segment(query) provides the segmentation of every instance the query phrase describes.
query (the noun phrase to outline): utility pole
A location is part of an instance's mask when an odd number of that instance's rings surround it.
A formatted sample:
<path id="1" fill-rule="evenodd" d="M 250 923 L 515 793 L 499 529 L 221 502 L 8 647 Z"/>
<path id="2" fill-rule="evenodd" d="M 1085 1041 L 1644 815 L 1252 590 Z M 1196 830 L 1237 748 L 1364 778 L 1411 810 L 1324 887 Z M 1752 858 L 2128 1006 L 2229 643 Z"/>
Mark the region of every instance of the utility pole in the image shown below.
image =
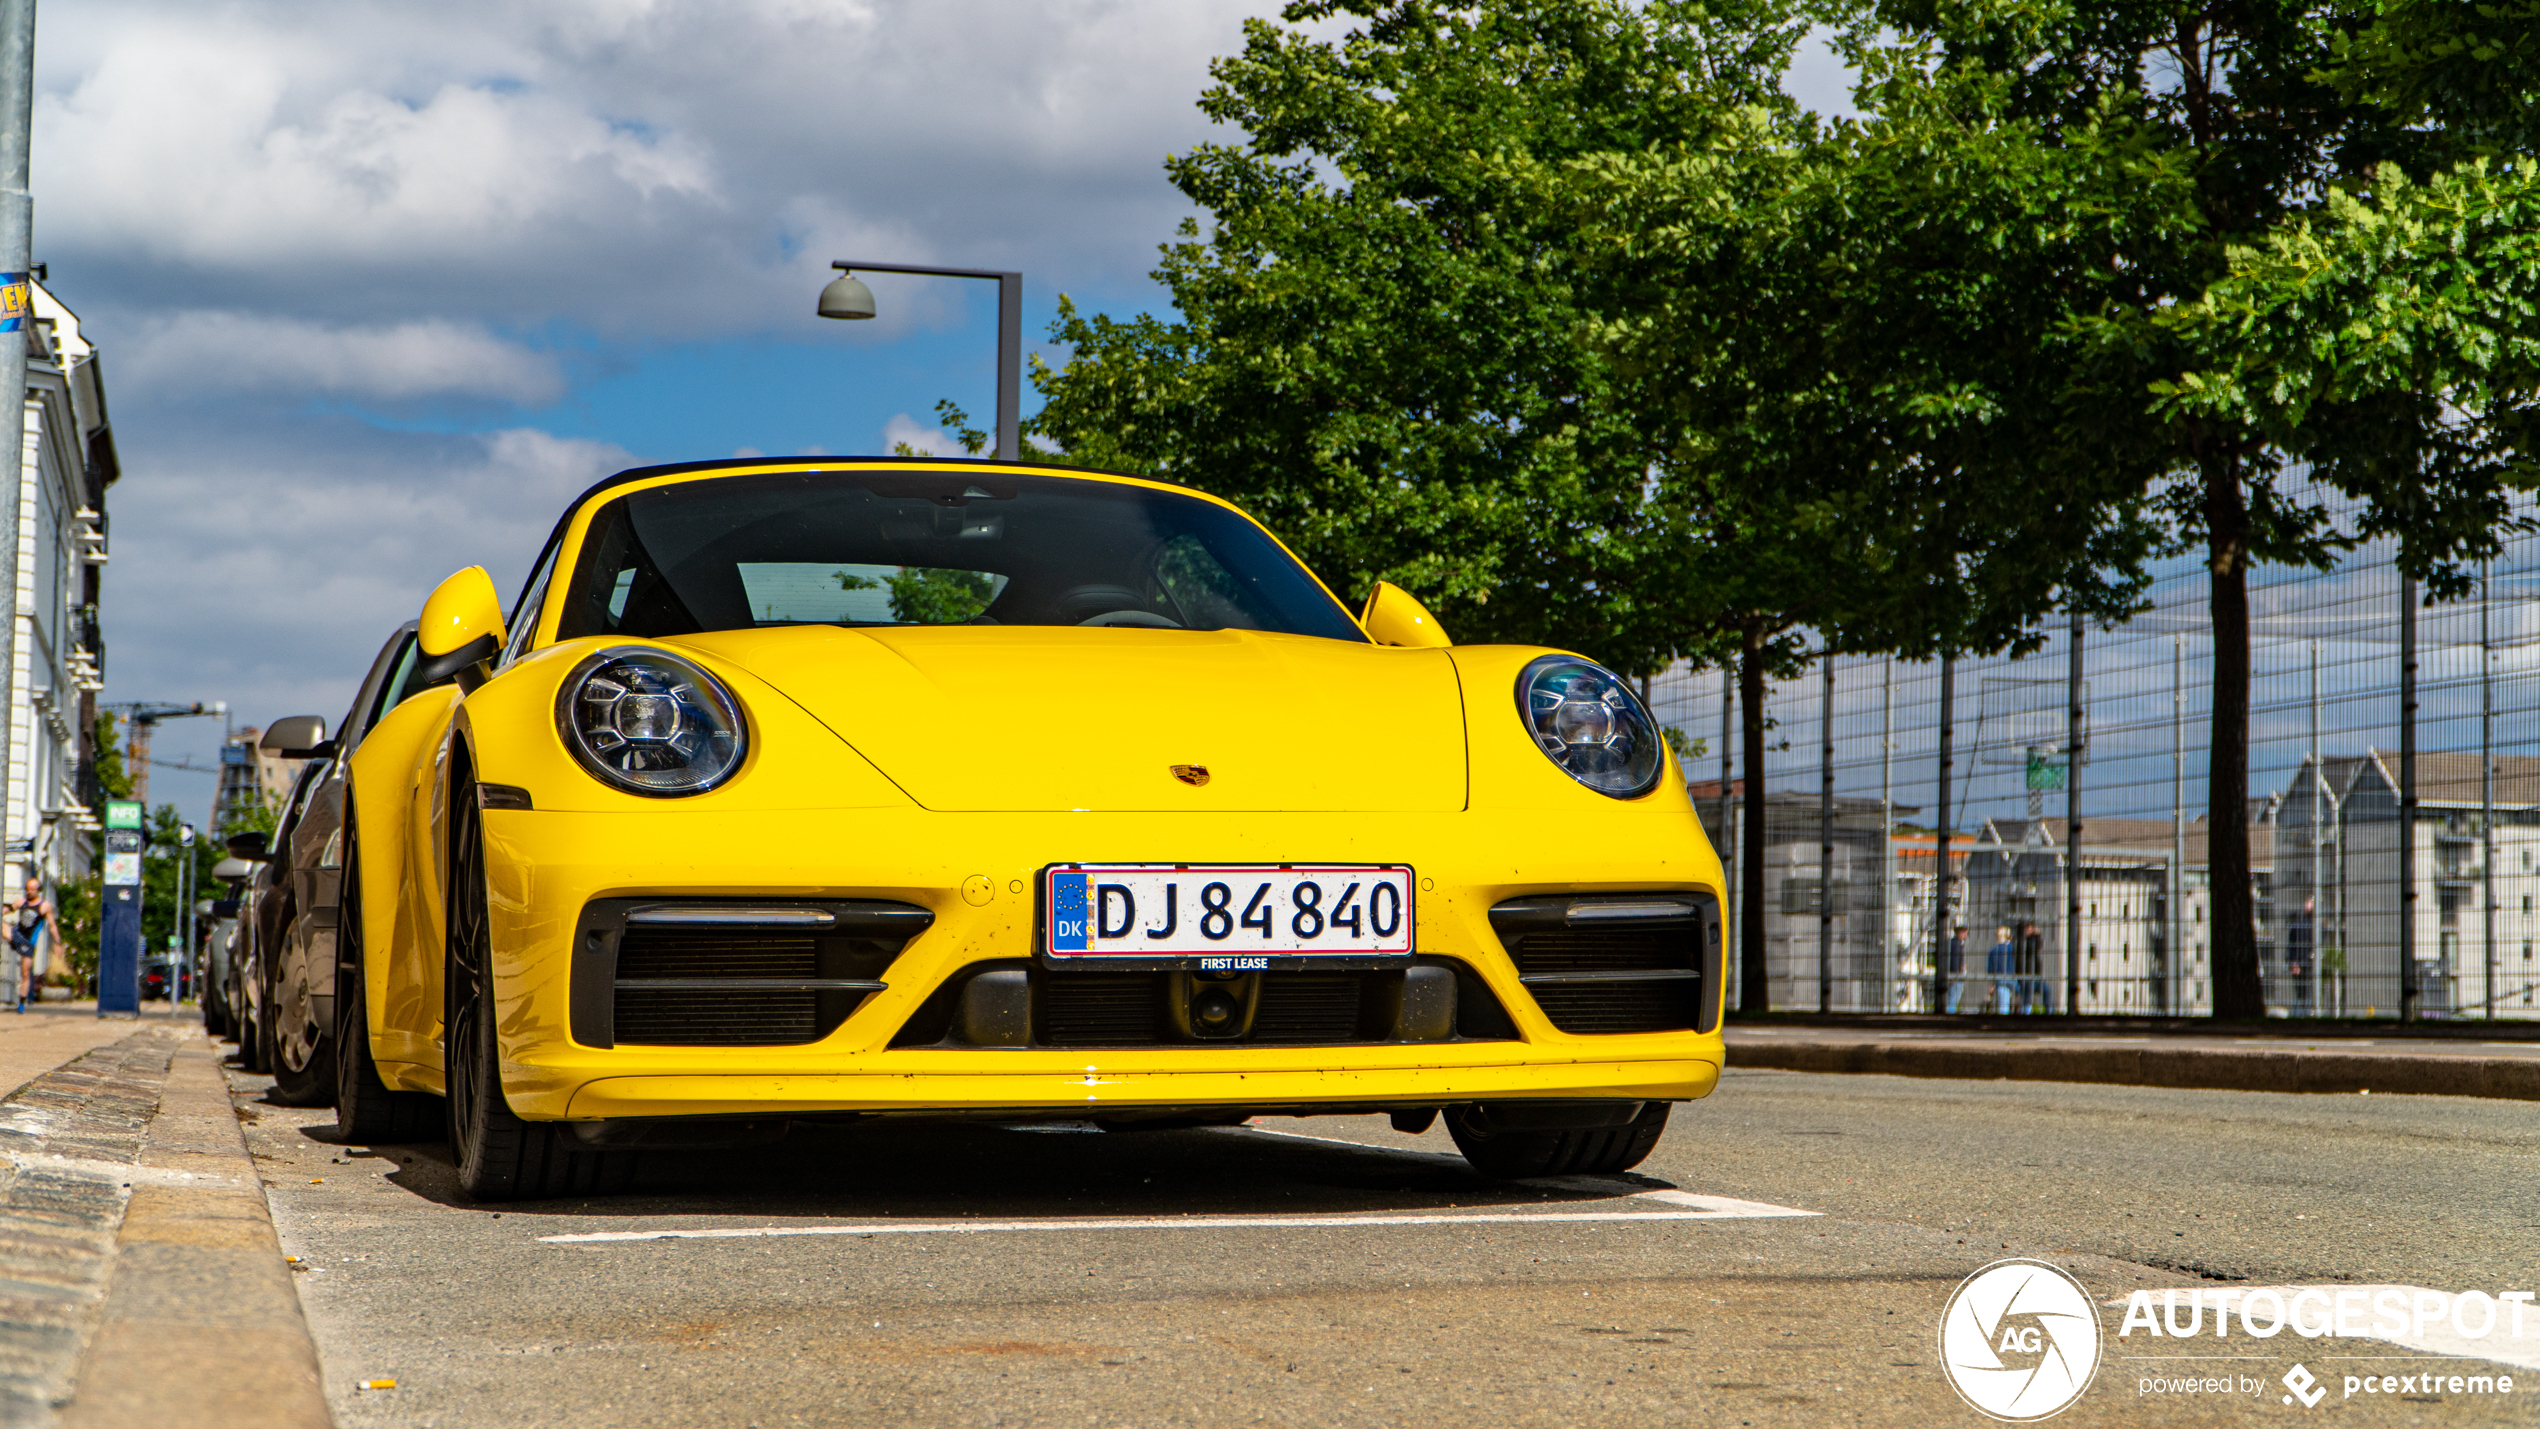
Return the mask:
<path id="1" fill-rule="evenodd" d="M 179 945 L 170 960 L 169 991 L 171 1020 L 176 1016 L 181 1000 L 184 978 L 192 963 L 194 918 L 192 877 L 196 831 L 191 824 L 179 824 L 177 852 L 180 860 L 178 874 L 178 910 Z"/>
<path id="2" fill-rule="evenodd" d="M 18 543 L 13 535 L 24 483 L 23 445 L 28 344 L 34 331 L 32 302 L 31 121 L 36 0 L 0 0 L 0 399 L 12 415 L 7 428 L 11 434 L 0 453 L 0 508 L 13 534 L 0 542 L 0 592 L 7 592 L 11 615 L 0 623 L 0 730 L 15 713 L 14 664 L 17 624 L 14 614 L 18 584 Z M 9 786 L 9 740 L 0 736 L 0 790 Z"/>

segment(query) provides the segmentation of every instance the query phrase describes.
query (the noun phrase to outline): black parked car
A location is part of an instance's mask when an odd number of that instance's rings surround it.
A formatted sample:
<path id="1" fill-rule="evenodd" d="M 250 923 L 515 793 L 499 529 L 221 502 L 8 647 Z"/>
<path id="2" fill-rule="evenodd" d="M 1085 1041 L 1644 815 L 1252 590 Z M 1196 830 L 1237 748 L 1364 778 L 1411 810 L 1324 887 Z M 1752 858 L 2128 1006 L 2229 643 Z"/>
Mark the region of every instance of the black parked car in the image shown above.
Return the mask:
<path id="1" fill-rule="evenodd" d="M 262 864 L 243 895 L 235 969 L 242 1062 L 275 1077 L 272 1099 L 285 1105 L 330 1106 L 335 1096 L 334 1046 L 337 924 L 342 888 L 346 785 L 343 766 L 384 713 L 433 683 L 418 680 L 414 621 L 402 625 L 382 647 L 333 740 L 319 716 L 295 716 L 273 722 L 260 743 L 270 753 L 310 760 L 296 783 L 274 836 L 251 834 L 230 839 L 229 852 Z"/>

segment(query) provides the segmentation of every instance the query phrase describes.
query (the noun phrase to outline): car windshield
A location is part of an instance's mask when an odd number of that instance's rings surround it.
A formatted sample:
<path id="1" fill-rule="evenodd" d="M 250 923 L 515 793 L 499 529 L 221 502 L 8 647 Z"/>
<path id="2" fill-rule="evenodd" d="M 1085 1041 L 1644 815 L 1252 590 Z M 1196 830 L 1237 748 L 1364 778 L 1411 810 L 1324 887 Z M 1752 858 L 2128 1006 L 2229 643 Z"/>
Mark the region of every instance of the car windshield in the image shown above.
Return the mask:
<path id="1" fill-rule="evenodd" d="M 1250 522 L 1214 503 L 1167 491 L 1091 480 L 920 470 L 795 473 L 700 480 L 644 490 L 611 501 L 595 515 L 564 599 L 558 638 L 598 635 L 656 637 L 784 625 L 1068 625 L 1283 632 L 1363 642 L 1366 638 L 1342 608 L 1285 552 Z"/>

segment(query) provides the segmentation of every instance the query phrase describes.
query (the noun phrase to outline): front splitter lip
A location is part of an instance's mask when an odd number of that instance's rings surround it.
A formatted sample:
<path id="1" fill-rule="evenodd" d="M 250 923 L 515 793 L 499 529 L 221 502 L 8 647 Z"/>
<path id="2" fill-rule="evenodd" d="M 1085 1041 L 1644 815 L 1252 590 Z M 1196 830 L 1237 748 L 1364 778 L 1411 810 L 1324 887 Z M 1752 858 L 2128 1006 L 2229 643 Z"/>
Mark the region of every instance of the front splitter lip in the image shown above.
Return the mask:
<path id="1" fill-rule="evenodd" d="M 1436 1104 L 1535 1097 L 1561 1099 L 1688 1100 L 1706 1096 L 1717 1084 L 1720 1062 L 1698 1057 L 1616 1061 L 1518 1059 L 1465 1065 L 1304 1070 L 1132 1070 L 1103 1068 L 1099 1055 L 1075 1073 L 987 1069 L 888 1073 L 786 1074 L 670 1074 L 605 1076 L 580 1084 L 548 1118 L 571 1119 L 700 1115 L 805 1115 L 828 1112 L 914 1113 L 1011 1110 L 1046 1115 L 1058 1108 L 1077 1108 L 1080 1115 L 1144 1108 L 1272 1105 L 1309 1107 L 1341 1114 L 1380 1104 Z"/>

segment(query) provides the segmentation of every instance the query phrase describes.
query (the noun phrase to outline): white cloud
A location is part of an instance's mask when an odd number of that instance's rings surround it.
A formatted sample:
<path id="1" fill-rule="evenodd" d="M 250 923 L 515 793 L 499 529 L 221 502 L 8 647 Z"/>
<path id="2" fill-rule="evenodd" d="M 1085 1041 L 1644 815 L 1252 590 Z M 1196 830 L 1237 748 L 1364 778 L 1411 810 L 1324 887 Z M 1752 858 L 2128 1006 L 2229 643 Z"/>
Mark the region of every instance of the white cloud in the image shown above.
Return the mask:
<path id="1" fill-rule="evenodd" d="M 899 413 L 890 418 L 883 430 L 881 452 L 892 452 L 904 443 L 922 454 L 938 457 L 956 457 L 969 455 L 950 434 L 938 426 L 921 425 L 907 413 Z"/>
<path id="2" fill-rule="evenodd" d="M 111 269 L 136 301 L 194 304 L 209 285 L 225 305 L 372 321 L 424 311 L 516 331 L 556 321 L 601 334 L 670 339 L 798 326 L 831 258 L 850 256 L 1031 268 L 1035 284 L 1137 281 L 1185 205 L 1159 175 L 1160 160 L 1210 131 L 1193 106 L 1210 56 L 1239 47 L 1242 16 L 1271 7 L 1224 0 L 1083 0 L 1059 6 L 947 0 L 862 4 L 737 0 L 714 4 L 461 0 L 425 7 L 358 0 L 201 6 L 160 0 L 104 0 L 45 12 L 36 141 L 39 240 L 57 271 Z M 883 341 L 930 310 L 863 326 L 855 341 Z"/>
<path id="3" fill-rule="evenodd" d="M 173 434 L 191 459 L 131 461 L 112 494 L 115 563 L 104 613 L 108 645 L 108 700 L 229 698 L 245 723 L 300 712 L 340 713 L 377 646 L 397 624 L 413 617 L 434 583 L 468 564 L 488 565 L 509 602 L 564 506 L 600 477 L 638 462 L 623 449 L 527 429 L 448 437 L 376 432 L 342 417 L 308 425 L 290 454 L 242 447 L 210 429 Z"/>
<path id="4" fill-rule="evenodd" d="M 398 402 L 441 397 L 480 398 L 536 407 L 562 397 L 566 383 L 554 357 L 502 340 L 477 327 L 437 319 L 394 324 L 333 326 L 297 319 L 205 310 L 146 323 L 118 348 L 114 375 L 118 386 L 136 385 L 154 395 L 260 392 L 292 397 L 319 395 Z"/>

